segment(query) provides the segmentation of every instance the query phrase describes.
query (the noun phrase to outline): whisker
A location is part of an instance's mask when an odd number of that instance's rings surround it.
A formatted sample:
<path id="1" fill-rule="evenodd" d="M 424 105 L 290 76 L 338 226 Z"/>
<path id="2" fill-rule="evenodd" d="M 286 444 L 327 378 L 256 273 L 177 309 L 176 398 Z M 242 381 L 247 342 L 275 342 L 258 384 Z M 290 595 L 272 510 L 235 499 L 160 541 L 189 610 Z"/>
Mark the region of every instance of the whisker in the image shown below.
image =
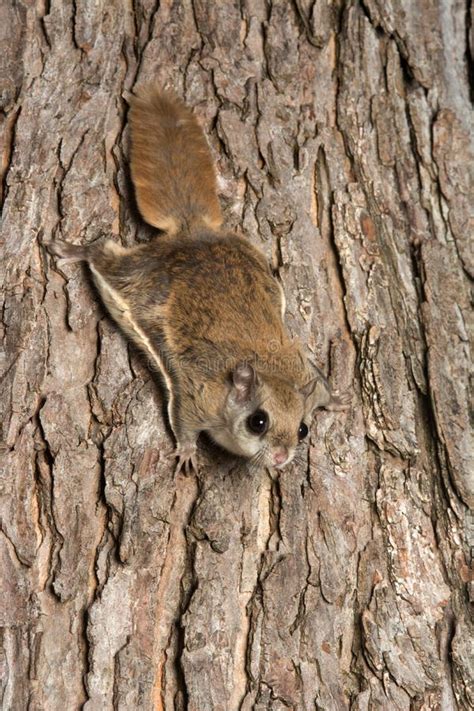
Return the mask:
<path id="1" fill-rule="evenodd" d="M 307 468 L 308 464 L 308 453 L 305 449 L 305 451 L 297 451 L 294 456 L 292 462 L 299 466 Z"/>
<path id="2" fill-rule="evenodd" d="M 255 455 L 249 460 L 249 470 L 251 474 L 254 474 L 261 469 L 264 460 L 266 455 L 266 447 L 262 447 L 261 449 L 257 451 Z"/>
<path id="3" fill-rule="evenodd" d="M 253 457 L 250 461 L 248 469 L 249 469 L 250 474 L 254 475 L 258 470 L 259 468 L 259 462 L 257 457 Z"/>

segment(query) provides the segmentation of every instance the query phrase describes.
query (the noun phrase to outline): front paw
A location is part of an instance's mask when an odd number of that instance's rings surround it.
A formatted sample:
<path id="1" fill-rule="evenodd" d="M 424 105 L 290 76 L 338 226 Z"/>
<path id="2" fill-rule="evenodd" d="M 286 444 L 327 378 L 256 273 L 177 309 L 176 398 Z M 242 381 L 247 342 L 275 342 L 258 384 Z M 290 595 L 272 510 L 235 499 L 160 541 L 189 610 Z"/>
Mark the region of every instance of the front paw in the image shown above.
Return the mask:
<path id="1" fill-rule="evenodd" d="M 170 458 L 177 459 L 175 470 L 175 475 L 179 474 L 182 470 L 187 476 L 193 472 L 198 473 L 197 454 L 197 448 L 195 443 L 191 444 L 188 444 L 182 445 L 178 445 L 174 451 L 170 456 Z"/>
<path id="2" fill-rule="evenodd" d="M 349 409 L 351 404 L 352 396 L 352 392 L 348 390 L 341 394 L 335 393 L 331 393 L 331 398 L 329 402 L 325 405 L 325 409 L 329 411 L 344 411 Z"/>

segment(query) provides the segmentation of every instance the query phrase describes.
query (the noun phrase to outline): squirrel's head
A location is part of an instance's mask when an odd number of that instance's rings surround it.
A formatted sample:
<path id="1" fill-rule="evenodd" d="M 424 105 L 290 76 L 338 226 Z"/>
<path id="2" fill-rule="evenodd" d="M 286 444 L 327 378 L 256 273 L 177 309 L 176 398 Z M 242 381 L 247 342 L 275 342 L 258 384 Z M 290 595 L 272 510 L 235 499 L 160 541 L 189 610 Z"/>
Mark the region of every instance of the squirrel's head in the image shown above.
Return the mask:
<path id="1" fill-rule="evenodd" d="M 225 404 L 221 426 L 212 429 L 208 432 L 214 440 L 228 451 L 251 460 L 254 465 L 282 468 L 293 459 L 297 446 L 308 434 L 309 417 L 314 406 L 312 396 L 315 387 L 312 381 L 302 388 L 278 376 L 266 373 L 260 375 L 249 363 L 243 363 L 236 366 L 232 372 L 230 388 Z"/>

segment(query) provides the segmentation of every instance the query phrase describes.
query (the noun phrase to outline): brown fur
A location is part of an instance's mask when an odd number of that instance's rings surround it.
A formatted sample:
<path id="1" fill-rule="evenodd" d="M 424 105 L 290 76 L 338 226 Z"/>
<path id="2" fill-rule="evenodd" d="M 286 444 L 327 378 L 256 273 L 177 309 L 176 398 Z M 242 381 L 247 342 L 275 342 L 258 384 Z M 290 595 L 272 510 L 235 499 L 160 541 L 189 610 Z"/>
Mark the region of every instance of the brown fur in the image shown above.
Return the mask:
<path id="1" fill-rule="evenodd" d="M 194 463 L 196 441 L 200 431 L 207 431 L 213 439 L 228 450 L 261 464 L 272 465 L 277 452 L 287 453 L 289 462 L 298 443 L 298 428 L 314 407 L 330 405 L 330 390 L 324 378 L 311 376 L 300 344 L 290 339 L 282 321 L 283 294 L 263 255 L 244 238 L 216 230 L 221 222 L 213 169 L 204 137 L 190 111 L 178 100 L 153 89 L 142 92 L 132 107 L 132 172 L 138 203 L 145 219 L 168 233 L 147 244 L 124 250 L 111 241 L 89 248 L 53 243 L 49 249 L 65 259 L 86 259 L 96 284 L 111 315 L 148 356 L 151 365 L 163 374 L 169 391 L 169 419 L 177 440 L 178 466 Z M 260 437 L 249 431 L 247 417 L 262 408 L 269 416 L 269 430 Z"/>
<path id="2" fill-rule="evenodd" d="M 135 188 L 138 206 L 143 217 L 148 223 L 171 234 L 186 231 L 190 232 L 199 226 L 218 230 L 223 220 L 216 192 L 216 180 L 213 164 L 205 137 L 190 109 L 172 95 L 163 93 L 152 87 L 143 90 L 132 100 L 130 114 L 132 137 L 131 162 L 131 173 Z"/>

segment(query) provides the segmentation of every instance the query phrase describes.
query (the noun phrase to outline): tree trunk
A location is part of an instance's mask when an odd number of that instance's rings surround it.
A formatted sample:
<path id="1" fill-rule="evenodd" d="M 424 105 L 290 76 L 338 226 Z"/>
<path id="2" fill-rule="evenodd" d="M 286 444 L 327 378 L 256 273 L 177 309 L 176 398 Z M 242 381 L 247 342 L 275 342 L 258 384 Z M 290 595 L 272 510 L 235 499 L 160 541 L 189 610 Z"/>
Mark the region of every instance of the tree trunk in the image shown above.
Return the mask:
<path id="1" fill-rule="evenodd" d="M 474 546 L 474 488 L 468 412 L 469 340 L 469 277 L 474 272 L 469 230 L 471 126 L 469 85 L 471 22 L 467 5 L 459 0 L 294 0 L 170 0 L 16 2 L 0 7 L 4 223 L 3 304 L 4 370 L 1 395 L 3 414 L 1 653 L 3 710 L 166 709 L 197 711 L 469 709 L 474 705 L 473 585 L 470 568 Z M 128 170 L 127 94 L 150 79 L 173 89 L 197 110 L 218 165 L 226 222 L 263 248 L 285 286 L 288 328 L 303 339 L 310 355 L 339 391 L 352 390 L 352 408 L 346 413 L 317 412 L 301 460 L 280 473 L 249 474 L 243 466 L 202 444 L 200 476 L 174 476 L 166 454 L 172 446 L 159 385 L 107 316 L 80 264 L 58 267 L 41 245 L 56 238 L 83 244 L 104 234 L 128 246 L 153 237 L 137 215 Z"/>

